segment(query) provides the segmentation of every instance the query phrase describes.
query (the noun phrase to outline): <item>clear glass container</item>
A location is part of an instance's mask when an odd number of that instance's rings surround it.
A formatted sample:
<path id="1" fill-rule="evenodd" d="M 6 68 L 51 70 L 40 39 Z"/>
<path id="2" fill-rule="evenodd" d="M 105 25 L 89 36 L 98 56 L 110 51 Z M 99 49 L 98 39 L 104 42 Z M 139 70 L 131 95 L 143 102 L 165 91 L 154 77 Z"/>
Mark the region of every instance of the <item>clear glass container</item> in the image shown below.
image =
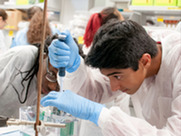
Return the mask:
<path id="1" fill-rule="evenodd" d="M 69 114 L 58 110 L 57 108 L 53 107 L 40 107 L 40 114 L 39 119 L 45 122 L 57 123 L 66 124 L 66 127 L 64 128 L 46 127 L 46 136 L 78 136 L 78 132 L 79 132 L 78 128 L 78 124 L 79 122 L 76 118 Z M 36 121 L 36 106 L 24 106 L 26 107 L 21 107 L 19 110 L 19 119 L 24 120 L 32 121 Z M 22 131 L 27 133 L 30 134 L 35 134 L 33 126 L 22 126 L 21 129 Z"/>

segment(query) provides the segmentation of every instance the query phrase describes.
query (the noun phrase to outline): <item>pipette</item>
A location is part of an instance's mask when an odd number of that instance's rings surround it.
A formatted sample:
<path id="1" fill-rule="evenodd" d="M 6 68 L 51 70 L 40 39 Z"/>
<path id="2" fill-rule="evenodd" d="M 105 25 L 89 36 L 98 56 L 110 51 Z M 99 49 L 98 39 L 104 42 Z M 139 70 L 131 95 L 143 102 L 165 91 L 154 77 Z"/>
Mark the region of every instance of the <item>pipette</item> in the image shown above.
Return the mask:
<path id="1" fill-rule="evenodd" d="M 63 78 L 65 75 L 65 67 L 60 67 L 59 70 L 60 86 L 60 89 L 61 87 L 60 91 L 63 91 Z M 58 39 L 62 41 L 64 41 L 66 38 L 66 36 L 64 35 L 58 35 Z"/>
<path id="2" fill-rule="evenodd" d="M 60 92 L 64 91 L 63 90 L 63 78 L 65 75 L 65 67 L 61 67 L 60 66 L 59 71 L 60 85 Z"/>

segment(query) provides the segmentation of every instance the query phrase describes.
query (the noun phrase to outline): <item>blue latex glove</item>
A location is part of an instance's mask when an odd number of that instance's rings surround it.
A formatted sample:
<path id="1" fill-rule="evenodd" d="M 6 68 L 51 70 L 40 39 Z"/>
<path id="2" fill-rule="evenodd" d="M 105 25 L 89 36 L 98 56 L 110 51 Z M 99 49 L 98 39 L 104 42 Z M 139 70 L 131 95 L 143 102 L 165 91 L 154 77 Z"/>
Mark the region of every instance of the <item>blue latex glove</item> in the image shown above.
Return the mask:
<path id="1" fill-rule="evenodd" d="M 65 32 L 59 34 L 61 34 L 66 35 L 66 39 L 63 41 L 57 39 L 52 41 L 52 42 L 48 49 L 49 50 L 49 54 L 50 62 L 52 65 L 52 66 L 56 68 L 65 67 L 66 71 L 68 71 L 70 73 L 76 71 L 80 64 L 80 60 L 79 51 L 77 45 L 73 39 L 69 31 L 65 31 Z"/>
<path id="2" fill-rule="evenodd" d="M 69 113 L 74 116 L 82 119 L 89 120 L 96 124 L 97 126 L 97 122 L 99 118 L 99 116 L 101 111 L 104 106 L 103 105 L 89 100 L 72 92 L 68 90 L 67 90 L 63 92 L 57 92 L 53 91 L 51 92 L 46 96 L 41 99 L 41 105 L 44 106 L 53 106 L 58 108 L 58 109 L 63 111 Z"/>

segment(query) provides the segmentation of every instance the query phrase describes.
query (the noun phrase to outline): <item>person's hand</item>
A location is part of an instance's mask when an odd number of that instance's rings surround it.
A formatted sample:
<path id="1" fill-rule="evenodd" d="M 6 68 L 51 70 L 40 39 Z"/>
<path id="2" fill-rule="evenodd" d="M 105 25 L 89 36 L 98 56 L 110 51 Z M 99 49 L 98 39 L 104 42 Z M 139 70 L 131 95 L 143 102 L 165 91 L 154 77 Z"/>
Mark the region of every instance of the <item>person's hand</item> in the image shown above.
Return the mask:
<path id="1" fill-rule="evenodd" d="M 69 113 L 74 116 L 82 119 L 89 120 L 96 124 L 97 126 L 97 122 L 99 118 L 99 116 L 103 107 L 104 107 L 103 105 L 89 100 L 74 93 L 68 90 L 67 90 L 63 92 L 57 92 L 53 91 L 51 92 L 46 96 L 41 99 L 41 105 L 44 106 L 54 106 L 58 108 L 58 109 L 63 111 Z"/>
<path id="2" fill-rule="evenodd" d="M 59 40 L 57 39 L 52 41 L 52 42 L 48 49 L 49 51 L 49 56 L 51 65 L 56 68 L 65 67 L 66 69 L 69 73 L 76 71 L 80 64 L 80 58 L 78 49 L 77 45 L 73 39 L 69 31 L 65 31 L 65 32 L 59 34 L 67 35 L 65 40 Z"/>

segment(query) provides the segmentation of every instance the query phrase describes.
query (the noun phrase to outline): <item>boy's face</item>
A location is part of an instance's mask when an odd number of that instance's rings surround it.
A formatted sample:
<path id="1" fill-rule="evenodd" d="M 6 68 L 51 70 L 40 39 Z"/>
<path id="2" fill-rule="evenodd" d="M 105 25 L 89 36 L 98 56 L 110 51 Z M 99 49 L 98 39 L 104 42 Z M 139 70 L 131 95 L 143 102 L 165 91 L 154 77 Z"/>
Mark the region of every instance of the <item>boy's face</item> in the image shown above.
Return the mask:
<path id="1" fill-rule="evenodd" d="M 110 79 L 110 83 L 112 91 L 115 91 L 120 90 L 128 94 L 133 94 L 138 90 L 144 79 L 146 75 L 146 71 L 147 71 L 144 65 L 140 62 L 139 63 L 139 69 L 136 71 L 130 68 L 124 69 L 113 69 L 115 68 L 107 69 L 101 69 L 101 73 L 106 76 Z"/>

